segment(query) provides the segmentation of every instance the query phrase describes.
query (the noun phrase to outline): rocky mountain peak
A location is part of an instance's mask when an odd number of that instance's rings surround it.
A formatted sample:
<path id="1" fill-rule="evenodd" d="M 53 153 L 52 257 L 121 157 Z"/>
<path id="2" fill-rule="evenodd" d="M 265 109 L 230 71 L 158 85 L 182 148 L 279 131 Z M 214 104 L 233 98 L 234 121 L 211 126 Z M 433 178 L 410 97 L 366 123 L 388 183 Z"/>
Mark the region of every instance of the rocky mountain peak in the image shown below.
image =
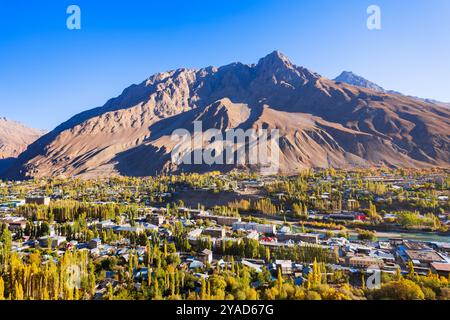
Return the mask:
<path id="1" fill-rule="evenodd" d="M 288 57 L 279 51 L 273 51 L 273 52 L 264 57 L 259 60 L 258 65 L 259 66 L 267 66 L 276 68 L 279 67 L 293 68 L 293 63 L 290 61 Z"/>
<path id="2" fill-rule="evenodd" d="M 279 51 L 274 51 L 260 60 L 256 66 L 256 69 L 261 78 L 269 79 L 274 83 L 287 83 L 295 87 L 320 78 L 319 75 L 305 68 L 297 66 L 291 62 L 288 57 Z"/>
<path id="3" fill-rule="evenodd" d="M 355 86 L 371 89 L 380 92 L 386 92 L 386 90 L 382 87 L 350 71 L 343 71 L 338 77 L 334 79 L 334 81 L 339 82 L 346 83 Z"/>

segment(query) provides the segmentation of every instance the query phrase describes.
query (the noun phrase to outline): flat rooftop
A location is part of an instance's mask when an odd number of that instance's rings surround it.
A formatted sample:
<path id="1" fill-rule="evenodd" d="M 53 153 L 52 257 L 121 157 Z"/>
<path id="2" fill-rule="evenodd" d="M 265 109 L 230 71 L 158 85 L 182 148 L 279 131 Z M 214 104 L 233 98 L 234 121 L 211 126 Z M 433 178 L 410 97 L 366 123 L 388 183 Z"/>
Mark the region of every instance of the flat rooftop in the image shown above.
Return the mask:
<path id="1" fill-rule="evenodd" d="M 412 260 L 417 260 L 423 262 L 443 262 L 445 261 L 438 253 L 433 250 L 426 251 L 416 250 L 406 250 L 405 252 L 409 259 Z"/>
<path id="2" fill-rule="evenodd" d="M 450 272 L 450 263 L 432 263 L 431 265 L 435 270 L 440 271 Z"/>

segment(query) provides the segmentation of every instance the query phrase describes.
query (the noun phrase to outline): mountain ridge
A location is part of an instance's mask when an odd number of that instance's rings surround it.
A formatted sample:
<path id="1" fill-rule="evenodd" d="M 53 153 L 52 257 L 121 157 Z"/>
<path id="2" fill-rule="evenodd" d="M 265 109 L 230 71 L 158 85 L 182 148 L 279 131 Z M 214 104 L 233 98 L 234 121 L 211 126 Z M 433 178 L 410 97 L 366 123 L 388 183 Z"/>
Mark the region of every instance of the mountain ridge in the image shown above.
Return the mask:
<path id="1" fill-rule="evenodd" d="M 388 90 L 369 80 L 359 75 L 358 75 L 351 71 L 343 71 L 339 76 L 334 79 L 335 82 L 342 83 L 346 83 L 351 85 L 371 89 L 383 93 L 396 94 L 409 97 L 410 98 L 417 99 L 424 102 L 431 103 L 446 107 L 450 107 L 450 103 L 448 103 L 428 98 L 422 98 L 414 96 L 404 94 L 400 92 L 393 90 Z"/>
<path id="2" fill-rule="evenodd" d="M 39 130 L 28 127 L 19 122 L 9 119 L 5 117 L 0 117 L 0 159 L 16 157 L 26 149 L 26 146 L 35 141 L 39 137 L 44 133 Z"/>
<path id="3" fill-rule="evenodd" d="M 16 121 L 11 120 L 4 117 L 0 117 L 0 174 L 8 169 L 13 162 L 15 157 L 22 153 L 27 147 L 30 144 L 44 134 L 44 132 L 39 130 L 28 127 Z"/>
<path id="4" fill-rule="evenodd" d="M 343 82 L 352 85 L 367 88 L 384 93 L 388 92 L 384 88 L 373 82 L 363 77 L 356 74 L 351 71 L 343 71 L 339 76 L 334 79 L 335 82 Z"/>
<path id="5" fill-rule="evenodd" d="M 73 117 L 29 146 L 20 156 L 6 176 L 24 178 L 60 175 L 67 176 L 99 176 L 115 174 L 139 176 L 152 175 L 160 171 L 177 172 L 181 170 L 200 171 L 211 170 L 209 166 L 191 167 L 176 166 L 170 162 L 170 153 L 175 146 L 170 140 L 170 129 L 185 127 L 192 128 L 192 122 L 199 118 L 206 119 L 205 127 L 213 127 L 227 124 L 244 129 L 255 128 L 280 128 L 281 172 L 288 173 L 311 167 L 328 167 L 347 168 L 379 165 L 415 167 L 448 166 L 450 157 L 450 138 L 448 134 L 450 125 L 450 111 L 437 105 L 403 96 L 335 82 L 303 67 L 296 66 L 282 53 L 275 51 L 251 65 L 234 63 L 218 68 L 180 69 L 154 74 L 144 81 L 126 88 L 121 95 L 109 100 L 104 106 L 85 111 Z M 233 167 L 218 166 L 218 170 L 229 170 Z M 249 117 L 245 120 L 240 117 L 247 112 Z"/>

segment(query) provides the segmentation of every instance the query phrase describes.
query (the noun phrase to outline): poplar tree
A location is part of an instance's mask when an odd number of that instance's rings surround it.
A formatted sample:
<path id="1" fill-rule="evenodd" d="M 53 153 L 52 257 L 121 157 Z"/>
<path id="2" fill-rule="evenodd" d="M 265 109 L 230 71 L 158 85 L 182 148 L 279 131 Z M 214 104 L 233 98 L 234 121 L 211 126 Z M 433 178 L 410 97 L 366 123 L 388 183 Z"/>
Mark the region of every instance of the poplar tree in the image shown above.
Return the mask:
<path id="1" fill-rule="evenodd" d="M 0 276 L 0 300 L 4 300 L 5 299 L 4 295 L 5 291 L 4 281 L 2 276 Z"/>

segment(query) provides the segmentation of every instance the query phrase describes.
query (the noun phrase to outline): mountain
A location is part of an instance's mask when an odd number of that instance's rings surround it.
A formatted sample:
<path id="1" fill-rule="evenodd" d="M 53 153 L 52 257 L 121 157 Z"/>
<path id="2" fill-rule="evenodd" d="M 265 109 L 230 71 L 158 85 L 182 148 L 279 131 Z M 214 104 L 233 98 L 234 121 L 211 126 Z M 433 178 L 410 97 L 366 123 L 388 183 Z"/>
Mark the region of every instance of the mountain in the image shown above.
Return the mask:
<path id="1" fill-rule="evenodd" d="M 94 177 L 118 174 L 133 176 L 148 176 L 158 172 L 203 171 L 214 169 L 226 171 L 235 167 L 223 165 L 211 166 L 177 165 L 171 162 L 170 154 L 176 143 L 171 138 L 172 131 L 183 128 L 192 132 L 194 121 L 202 121 L 204 130 L 211 128 L 226 130 L 232 128 L 278 128 L 280 132 L 280 168 L 283 173 L 292 173 L 308 167 L 322 168 L 326 167 L 347 168 L 383 165 L 401 167 L 413 167 L 450 166 L 450 110 L 434 104 L 400 95 L 335 82 L 305 68 L 294 65 L 287 57 L 278 52 L 273 52 L 255 64 L 234 63 L 220 68 L 209 67 L 198 70 L 182 69 L 155 74 L 140 84 L 130 86 L 117 97 L 110 100 L 103 106 L 78 114 L 31 144 L 8 171 L 6 176 L 17 178 L 57 176 L 73 176 Z"/>
<path id="2" fill-rule="evenodd" d="M 340 83 L 346 83 L 351 85 L 371 89 L 383 93 L 388 93 L 392 94 L 405 95 L 397 91 L 391 90 L 387 90 L 373 82 L 370 81 L 361 76 L 357 75 L 350 71 L 343 71 L 338 77 L 334 79 L 335 82 Z M 441 106 L 448 108 L 450 107 L 450 103 L 446 103 L 432 99 L 423 98 L 412 96 L 407 96 L 410 98 L 419 100 L 423 102 L 435 104 Z"/>
<path id="3" fill-rule="evenodd" d="M 16 157 L 25 150 L 27 146 L 39 138 L 43 134 L 41 131 L 27 127 L 17 122 L 0 117 L 0 159 L 3 159 Z"/>
<path id="4" fill-rule="evenodd" d="M 334 79 L 335 82 L 340 83 L 346 83 L 355 86 L 371 89 L 380 92 L 385 93 L 386 91 L 385 89 L 378 85 L 358 75 L 357 75 L 350 71 L 343 71 L 338 77 Z"/>
<path id="5" fill-rule="evenodd" d="M 0 117 L 0 176 L 13 162 L 15 157 L 16 157 L 26 149 L 28 145 L 37 140 L 43 133 L 41 131 L 27 127 L 17 122 Z"/>

